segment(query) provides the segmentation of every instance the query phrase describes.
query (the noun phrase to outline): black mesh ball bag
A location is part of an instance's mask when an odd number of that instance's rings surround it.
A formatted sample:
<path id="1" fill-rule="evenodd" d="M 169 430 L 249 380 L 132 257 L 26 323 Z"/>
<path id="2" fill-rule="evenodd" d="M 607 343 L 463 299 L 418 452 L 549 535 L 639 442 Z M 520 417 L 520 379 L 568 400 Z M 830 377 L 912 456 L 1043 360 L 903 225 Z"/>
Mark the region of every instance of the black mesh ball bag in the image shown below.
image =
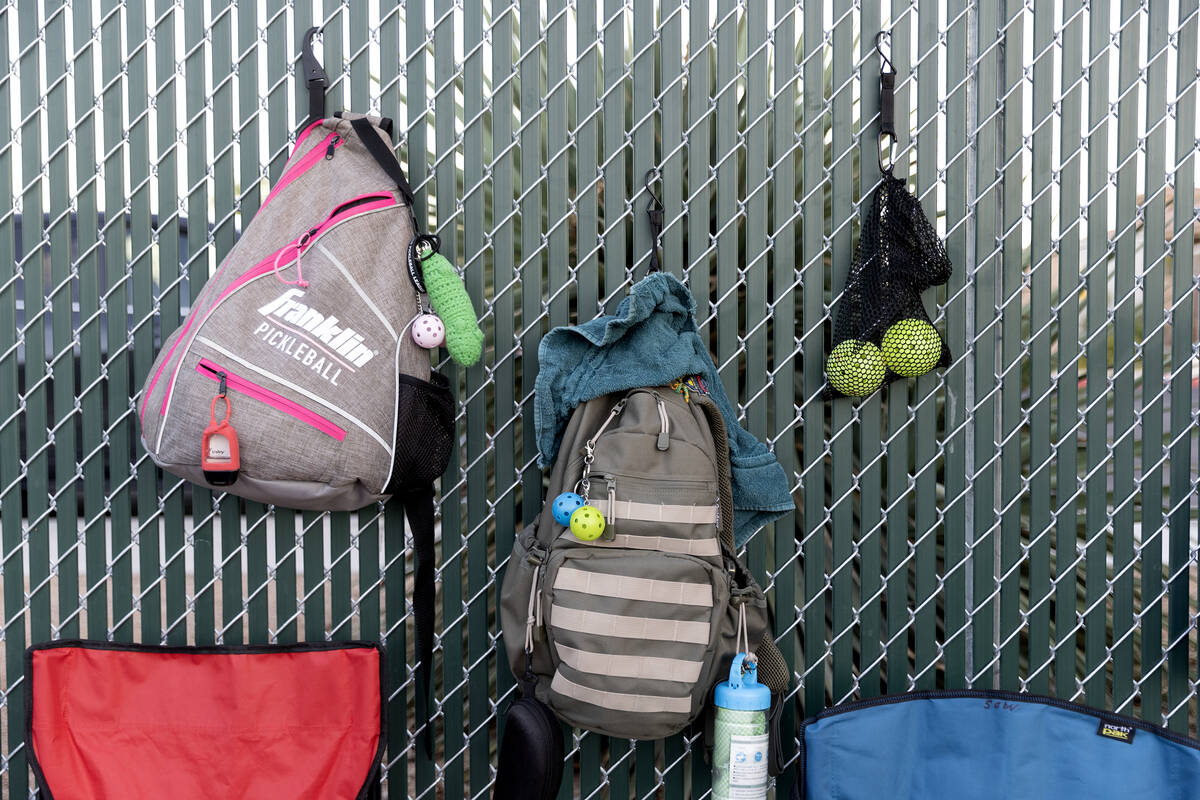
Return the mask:
<path id="1" fill-rule="evenodd" d="M 863 223 L 859 244 L 835 313 L 832 347 L 826 362 L 826 396 L 865 396 L 890 380 L 920 375 L 937 367 L 945 367 L 951 362 L 951 353 L 922 305 L 921 291 L 946 282 L 952 271 L 944 244 L 923 212 L 919 200 L 908 192 L 905 182 L 885 172 L 872 200 L 870 211 Z"/>

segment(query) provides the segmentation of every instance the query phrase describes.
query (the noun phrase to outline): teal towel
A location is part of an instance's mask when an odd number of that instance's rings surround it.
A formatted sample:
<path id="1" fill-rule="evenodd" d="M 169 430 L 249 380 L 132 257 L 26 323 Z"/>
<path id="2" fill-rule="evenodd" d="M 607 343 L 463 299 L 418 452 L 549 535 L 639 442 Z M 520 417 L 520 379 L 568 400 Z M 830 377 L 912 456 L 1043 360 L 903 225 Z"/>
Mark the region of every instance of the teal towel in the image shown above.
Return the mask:
<path id="1" fill-rule="evenodd" d="M 683 376 L 700 375 L 727 423 L 730 450 L 735 521 L 735 542 L 739 547 L 758 529 L 795 508 L 787 475 L 766 445 L 739 426 L 737 416 L 724 391 L 714 363 L 697 329 L 692 294 L 679 280 L 666 273 L 654 273 L 635 284 L 614 315 L 601 316 L 581 325 L 555 328 L 539 343 L 540 370 L 535 383 L 535 425 L 541 468 L 551 465 L 558 451 L 560 435 L 573 409 L 579 404 L 608 393 L 640 387 L 666 385 Z"/>

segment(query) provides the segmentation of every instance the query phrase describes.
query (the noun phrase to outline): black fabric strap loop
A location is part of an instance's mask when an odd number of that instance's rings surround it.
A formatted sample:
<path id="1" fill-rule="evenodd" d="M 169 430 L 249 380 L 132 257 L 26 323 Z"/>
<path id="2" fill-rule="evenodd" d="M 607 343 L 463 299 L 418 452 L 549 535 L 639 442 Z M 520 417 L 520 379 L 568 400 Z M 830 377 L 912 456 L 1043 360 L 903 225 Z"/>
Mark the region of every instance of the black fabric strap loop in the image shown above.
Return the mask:
<path id="1" fill-rule="evenodd" d="M 302 62 L 303 78 L 307 87 L 309 112 L 307 124 L 311 124 L 325 117 L 325 90 L 329 84 L 328 76 L 322 65 L 313 52 L 312 47 L 313 38 L 319 31 L 319 27 L 311 27 L 306 32 L 303 38 L 302 53 Z"/>
<path id="2" fill-rule="evenodd" d="M 664 225 L 664 213 L 665 209 L 661 201 L 651 188 L 651 182 L 654 176 L 654 170 L 648 170 L 645 176 L 644 186 L 650 197 L 650 201 L 647 206 L 647 216 L 650 223 L 652 238 L 649 273 L 661 272 L 661 264 L 658 251 Z"/>
<path id="3" fill-rule="evenodd" d="M 416 559 L 413 596 L 416 636 L 416 654 L 418 659 L 417 680 L 416 718 L 425 722 L 422 739 L 427 754 L 431 759 L 433 754 L 431 678 L 436 595 L 435 574 L 434 492 L 431 484 L 405 487 L 400 494 L 412 533 Z"/>
<path id="4" fill-rule="evenodd" d="M 351 125 L 371 156 L 393 181 L 399 189 L 407 205 L 412 209 L 415 204 L 413 192 L 405 176 L 404 171 L 391 148 L 383 142 L 374 126 L 365 118 L 360 117 L 351 121 Z"/>

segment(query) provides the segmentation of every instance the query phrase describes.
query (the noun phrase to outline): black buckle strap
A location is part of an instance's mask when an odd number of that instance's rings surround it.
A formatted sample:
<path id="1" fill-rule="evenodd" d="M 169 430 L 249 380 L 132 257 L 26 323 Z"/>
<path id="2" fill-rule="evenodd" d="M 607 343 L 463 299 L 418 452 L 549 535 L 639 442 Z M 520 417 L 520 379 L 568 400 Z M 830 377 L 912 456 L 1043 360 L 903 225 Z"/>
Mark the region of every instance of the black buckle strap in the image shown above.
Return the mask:
<path id="1" fill-rule="evenodd" d="M 897 142 L 897 133 L 895 125 L 894 97 L 896 70 L 889 58 L 883 53 L 882 42 L 885 36 L 890 39 L 889 31 L 880 31 L 875 38 L 875 46 L 881 60 L 880 71 L 880 121 L 877 139 L 878 162 L 881 173 L 892 175 L 893 165 L 890 154 L 890 148 Z M 884 163 L 883 148 L 886 139 L 890 139 L 889 154 L 886 167 Z"/>
<path id="2" fill-rule="evenodd" d="M 315 26 L 308 29 L 304 35 L 302 49 L 302 64 L 303 76 L 308 92 L 309 112 L 308 123 L 310 124 L 325 117 L 325 90 L 329 85 L 328 76 L 322 65 L 313 52 L 312 47 L 313 38 L 321 30 Z"/>
<path id="3" fill-rule="evenodd" d="M 652 240 L 650 258 L 649 273 L 661 272 L 661 266 L 658 251 L 664 225 L 664 213 L 665 209 L 660 199 L 650 187 L 655 174 L 655 170 L 649 169 L 644 176 L 644 188 L 651 198 L 647 206 L 647 214 L 651 228 Z"/>
<path id="4" fill-rule="evenodd" d="M 404 487 L 399 494 L 413 535 L 414 553 L 416 558 L 413 593 L 413 605 L 415 621 L 417 667 L 416 678 L 416 701 L 417 719 L 425 721 L 421 738 L 427 755 L 432 757 L 433 749 L 431 677 L 433 668 L 433 635 L 435 623 L 436 604 L 434 491 L 430 484 Z"/>
<path id="5" fill-rule="evenodd" d="M 399 189 L 403 198 L 411 210 L 415 204 L 413 192 L 405 176 L 403 169 L 390 146 L 384 143 L 373 125 L 365 118 L 351 119 L 351 125 L 371 156 L 393 181 Z"/>

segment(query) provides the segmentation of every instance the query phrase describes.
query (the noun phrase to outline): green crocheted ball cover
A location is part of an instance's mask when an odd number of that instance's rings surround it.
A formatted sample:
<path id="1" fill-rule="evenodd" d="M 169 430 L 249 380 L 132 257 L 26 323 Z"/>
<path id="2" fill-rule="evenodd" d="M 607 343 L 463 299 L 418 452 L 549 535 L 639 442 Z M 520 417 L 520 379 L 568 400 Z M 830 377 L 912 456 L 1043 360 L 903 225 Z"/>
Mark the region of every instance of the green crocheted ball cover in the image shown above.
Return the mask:
<path id="1" fill-rule="evenodd" d="M 444 323 L 446 330 L 445 346 L 454 360 L 464 366 L 471 366 L 478 361 L 482 353 L 483 337 L 471 300 L 457 271 L 444 256 L 435 252 L 422 259 L 422 274 L 429 298 L 434 310 Z"/>

